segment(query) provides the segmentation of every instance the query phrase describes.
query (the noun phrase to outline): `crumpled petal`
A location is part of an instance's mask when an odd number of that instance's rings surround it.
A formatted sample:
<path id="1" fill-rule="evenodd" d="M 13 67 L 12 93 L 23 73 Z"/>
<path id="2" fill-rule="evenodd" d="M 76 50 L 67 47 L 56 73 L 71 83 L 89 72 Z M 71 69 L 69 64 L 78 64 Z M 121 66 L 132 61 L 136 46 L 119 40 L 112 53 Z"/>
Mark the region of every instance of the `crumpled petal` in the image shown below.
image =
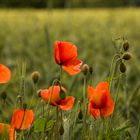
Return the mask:
<path id="1" fill-rule="evenodd" d="M 71 75 L 74 75 L 80 72 L 81 71 L 80 66 L 81 66 L 83 62 L 81 60 L 75 59 L 76 60 L 68 61 L 67 62 L 63 64 L 63 69 L 68 73 Z"/>
<path id="2" fill-rule="evenodd" d="M 62 100 L 61 101 L 59 105 L 58 106 L 60 109 L 65 110 L 71 110 L 74 104 L 75 98 L 71 96 L 66 96 L 66 99 Z"/>

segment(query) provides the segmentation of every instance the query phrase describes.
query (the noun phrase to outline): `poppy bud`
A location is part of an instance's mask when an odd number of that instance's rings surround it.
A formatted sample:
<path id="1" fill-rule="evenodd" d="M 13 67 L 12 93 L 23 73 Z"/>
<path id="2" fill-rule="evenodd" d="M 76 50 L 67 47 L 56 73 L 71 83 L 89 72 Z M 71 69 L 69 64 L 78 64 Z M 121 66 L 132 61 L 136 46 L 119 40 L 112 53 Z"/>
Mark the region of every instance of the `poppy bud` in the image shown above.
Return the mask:
<path id="1" fill-rule="evenodd" d="M 32 78 L 32 80 L 34 84 L 38 83 L 38 82 L 40 79 L 40 73 L 38 71 L 34 71 L 31 76 Z"/>
<path id="2" fill-rule="evenodd" d="M 124 63 L 122 62 L 121 61 L 120 67 L 120 71 L 123 73 L 125 73 L 126 69 L 126 67 Z"/>
<path id="3" fill-rule="evenodd" d="M 93 72 L 93 67 L 91 66 L 90 65 L 89 70 L 90 74 L 94 73 Z"/>
<path id="4" fill-rule="evenodd" d="M 124 51 L 127 51 L 129 48 L 129 44 L 127 40 L 123 43 L 123 47 Z"/>
<path id="5" fill-rule="evenodd" d="M 85 76 L 86 75 L 87 75 L 89 71 L 89 66 L 86 64 L 84 64 L 81 69 L 81 70 Z"/>
<path id="6" fill-rule="evenodd" d="M 59 129 L 59 134 L 62 135 L 64 134 L 64 128 L 62 124 L 61 125 Z"/>
<path id="7" fill-rule="evenodd" d="M 27 104 L 25 103 L 23 103 L 23 109 L 26 110 L 27 108 Z"/>
<path id="8" fill-rule="evenodd" d="M 5 100 L 6 100 L 7 96 L 6 92 L 4 91 L 0 93 L 2 99 Z"/>
<path id="9" fill-rule="evenodd" d="M 122 57 L 124 60 L 130 60 L 132 56 L 129 52 L 125 53 L 124 53 Z"/>
<path id="10" fill-rule="evenodd" d="M 66 97 L 66 94 L 62 89 L 60 92 L 60 97 L 63 101 Z"/>
<path id="11" fill-rule="evenodd" d="M 40 97 L 41 97 L 40 93 L 41 95 L 41 90 L 40 88 L 37 92 L 37 96 Z"/>
<path id="12" fill-rule="evenodd" d="M 82 110 L 80 110 L 78 116 L 79 119 L 82 120 L 83 116 Z"/>

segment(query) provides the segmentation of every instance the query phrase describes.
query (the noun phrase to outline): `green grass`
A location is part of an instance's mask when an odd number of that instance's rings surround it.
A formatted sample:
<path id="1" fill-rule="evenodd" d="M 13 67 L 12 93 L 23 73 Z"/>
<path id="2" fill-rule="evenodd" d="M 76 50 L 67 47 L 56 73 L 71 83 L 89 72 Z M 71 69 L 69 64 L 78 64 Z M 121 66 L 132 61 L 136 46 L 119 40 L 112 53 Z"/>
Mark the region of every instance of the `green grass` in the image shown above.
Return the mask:
<path id="1" fill-rule="evenodd" d="M 59 67 L 55 63 L 53 56 L 53 46 L 55 40 L 63 40 L 70 41 L 77 45 L 78 49 L 78 57 L 91 66 L 93 66 L 94 73 L 93 78 L 93 84 L 96 85 L 99 81 L 103 81 L 108 77 L 111 60 L 115 52 L 115 50 L 112 39 L 113 40 L 119 37 L 123 37 L 129 41 L 130 45 L 130 51 L 133 55 L 133 58 L 130 62 L 126 63 L 127 68 L 126 77 L 124 76 L 121 81 L 121 87 L 119 91 L 119 98 L 112 124 L 114 129 L 113 133 L 114 139 L 120 139 L 128 132 L 132 136 L 128 139 L 136 139 L 139 125 L 140 109 L 140 90 L 139 92 L 140 84 L 140 68 L 139 64 L 140 58 L 140 39 L 139 41 L 140 33 L 140 9 L 129 8 L 131 9 L 97 9 L 93 10 L 89 9 L 85 10 L 84 9 L 66 10 L 32 10 L 26 9 L 18 10 L 6 9 L 0 10 L 0 63 L 4 63 L 10 67 L 13 73 L 11 82 L 7 86 L 0 85 L 0 90 L 6 90 L 8 98 L 7 99 L 7 107 L 1 101 L 0 111 L 1 115 L 0 120 L 5 120 L 5 122 L 10 122 L 12 111 L 15 107 L 15 99 L 19 91 L 19 84 L 18 69 L 17 65 L 23 61 L 27 64 L 26 86 L 25 90 L 27 103 L 28 104 L 33 93 L 33 85 L 31 81 L 31 74 L 34 70 L 38 70 L 41 74 L 41 80 L 37 88 L 48 88 L 52 82 L 59 74 Z M 82 74 L 71 77 L 65 73 L 63 73 L 64 84 L 71 94 L 79 98 L 82 94 Z M 128 120 L 131 122 L 133 127 L 123 130 L 126 125 L 122 123 Z M 77 126 L 75 134 L 77 137 L 81 126 Z M 32 108 L 36 104 L 37 98 L 33 101 Z"/>

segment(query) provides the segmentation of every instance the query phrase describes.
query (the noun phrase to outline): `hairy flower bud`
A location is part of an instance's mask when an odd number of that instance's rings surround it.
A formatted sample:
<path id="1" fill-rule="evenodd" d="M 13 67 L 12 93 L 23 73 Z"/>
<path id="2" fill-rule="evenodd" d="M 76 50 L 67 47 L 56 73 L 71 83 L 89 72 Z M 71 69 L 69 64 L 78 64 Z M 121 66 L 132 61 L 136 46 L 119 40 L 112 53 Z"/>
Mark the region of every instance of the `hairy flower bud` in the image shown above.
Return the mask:
<path id="1" fill-rule="evenodd" d="M 0 94 L 1 98 L 4 100 L 6 100 L 7 96 L 6 92 L 4 91 L 3 90 Z"/>
<path id="2" fill-rule="evenodd" d="M 27 108 L 27 104 L 25 103 L 23 103 L 23 109 L 26 110 Z"/>
<path id="3" fill-rule="evenodd" d="M 127 52 L 123 54 L 122 58 L 125 60 L 130 60 L 132 56 L 131 53 Z"/>
<path id="4" fill-rule="evenodd" d="M 93 72 L 93 67 L 91 65 L 89 68 L 89 73 L 92 74 Z"/>
<path id="5" fill-rule="evenodd" d="M 32 78 L 33 83 L 35 84 L 39 82 L 40 78 L 40 73 L 38 71 L 34 71 L 31 76 Z"/>
<path id="6" fill-rule="evenodd" d="M 126 67 L 124 63 L 122 62 L 121 61 L 120 67 L 120 71 L 123 73 L 127 72 L 126 71 Z"/>
<path id="7" fill-rule="evenodd" d="M 78 116 L 79 120 L 82 120 L 83 116 L 82 110 L 80 110 Z"/>
<path id="8" fill-rule="evenodd" d="M 123 47 L 124 51 L 127 51 L 129 48 L 129 44 L 127 40 L 125 42 L 124 40 Z"/>
<path id="9" fill-rule="evenodd" d="M 64 134 L 64 128 L 62 124 L 61 125 L 59 129 L 59 134 L 62 135 Z"/>
<path id="10" fill-rule="evenodd" d="M 89 66 L 86 64 L 84 64 L 81 69 L 81 70 L 85 76 L 86 75 L 87 75 L 89 71 Z"/>
<path id="11" fill-rule="evenodd" d="M 40 88 L 37 92 L 37 96 L 40 97 L 41 97 L 40 93 L 41 95 L 41 90 Z"/>
<path id="12" fill-rule="evenodd" d="M 66 98 L 66 94 L 61 88 L 60 94 L 60 98 L 63 100 Z"/>

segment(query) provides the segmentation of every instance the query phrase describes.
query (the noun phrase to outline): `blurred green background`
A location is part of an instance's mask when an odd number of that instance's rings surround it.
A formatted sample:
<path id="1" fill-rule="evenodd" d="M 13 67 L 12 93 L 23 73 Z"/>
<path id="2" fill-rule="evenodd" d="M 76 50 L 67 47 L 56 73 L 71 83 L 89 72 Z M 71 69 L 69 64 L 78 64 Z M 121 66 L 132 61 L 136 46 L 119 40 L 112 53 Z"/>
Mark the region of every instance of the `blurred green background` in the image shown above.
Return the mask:
<path id="1" fill-rule="evenodd" d="M 53 51 L 54 43 L 56 40 L 69 41 L 74 43 L 78 48 L 78 57 L 86 63 L 93 67 L 94 74 L 93 75 L 93 82 L 95 86 L 99 81 L 103 81 L 109 76 L 109 68 L 111 64 L 111 60 L 115 52 L 113 40 L 120 37 L 127 39 L 130 45 L 130 51 L 133 55 L 132 60 L 126 64 L 127 68 L 125 79 L 121 81 L 121 88 L 119 92 L 119 102 L 118 106 L 125 119 L 128 111 L 130 115 L 130 117 L 135 126 L 136 131 L 140 115 L 140 90 L 139 92 L 140 84 L 140 39 L 140 10 L 138 7 L 140 4 L 140 0 L 61 0 L 33 0 L 29 2 L 28 0 L 0 0 L 0 8 L 0 62 L 8 66 L 12 72 L 12 78 L 8 85 L 0 85 L 0 91 L 7 91 L 6 107 L 1 98 L 0 103 L 1 101 L 0 110 L 1 120 L 5 120 L 9 121 L 12 111 L 15 107 L 15 100 L 19 92 L 19 85 L 20 79 L 18 76 L 18 64 L 24 61 L 27 65 L 27 70 L 25 82 L 25 94 L 27 103 L 30 102 L 33 93 L 34 95 L 33 84 L 31 80 L 31 73 L 36 70 L 40 71 L 41 79 L 38 88 L 48 88 L 54 79 L 59 76 L 59 66 L 54 62 Z M 70 76 L 65 72 L 63 73 L 64 85 L 69 91 L 69 93 L 79 98 L 82 94 L 82 90 L 83 78 L 81 73 L 75 76 Z M 32 104 L 32 106 L 36 105 L 37 97 Z"/>

